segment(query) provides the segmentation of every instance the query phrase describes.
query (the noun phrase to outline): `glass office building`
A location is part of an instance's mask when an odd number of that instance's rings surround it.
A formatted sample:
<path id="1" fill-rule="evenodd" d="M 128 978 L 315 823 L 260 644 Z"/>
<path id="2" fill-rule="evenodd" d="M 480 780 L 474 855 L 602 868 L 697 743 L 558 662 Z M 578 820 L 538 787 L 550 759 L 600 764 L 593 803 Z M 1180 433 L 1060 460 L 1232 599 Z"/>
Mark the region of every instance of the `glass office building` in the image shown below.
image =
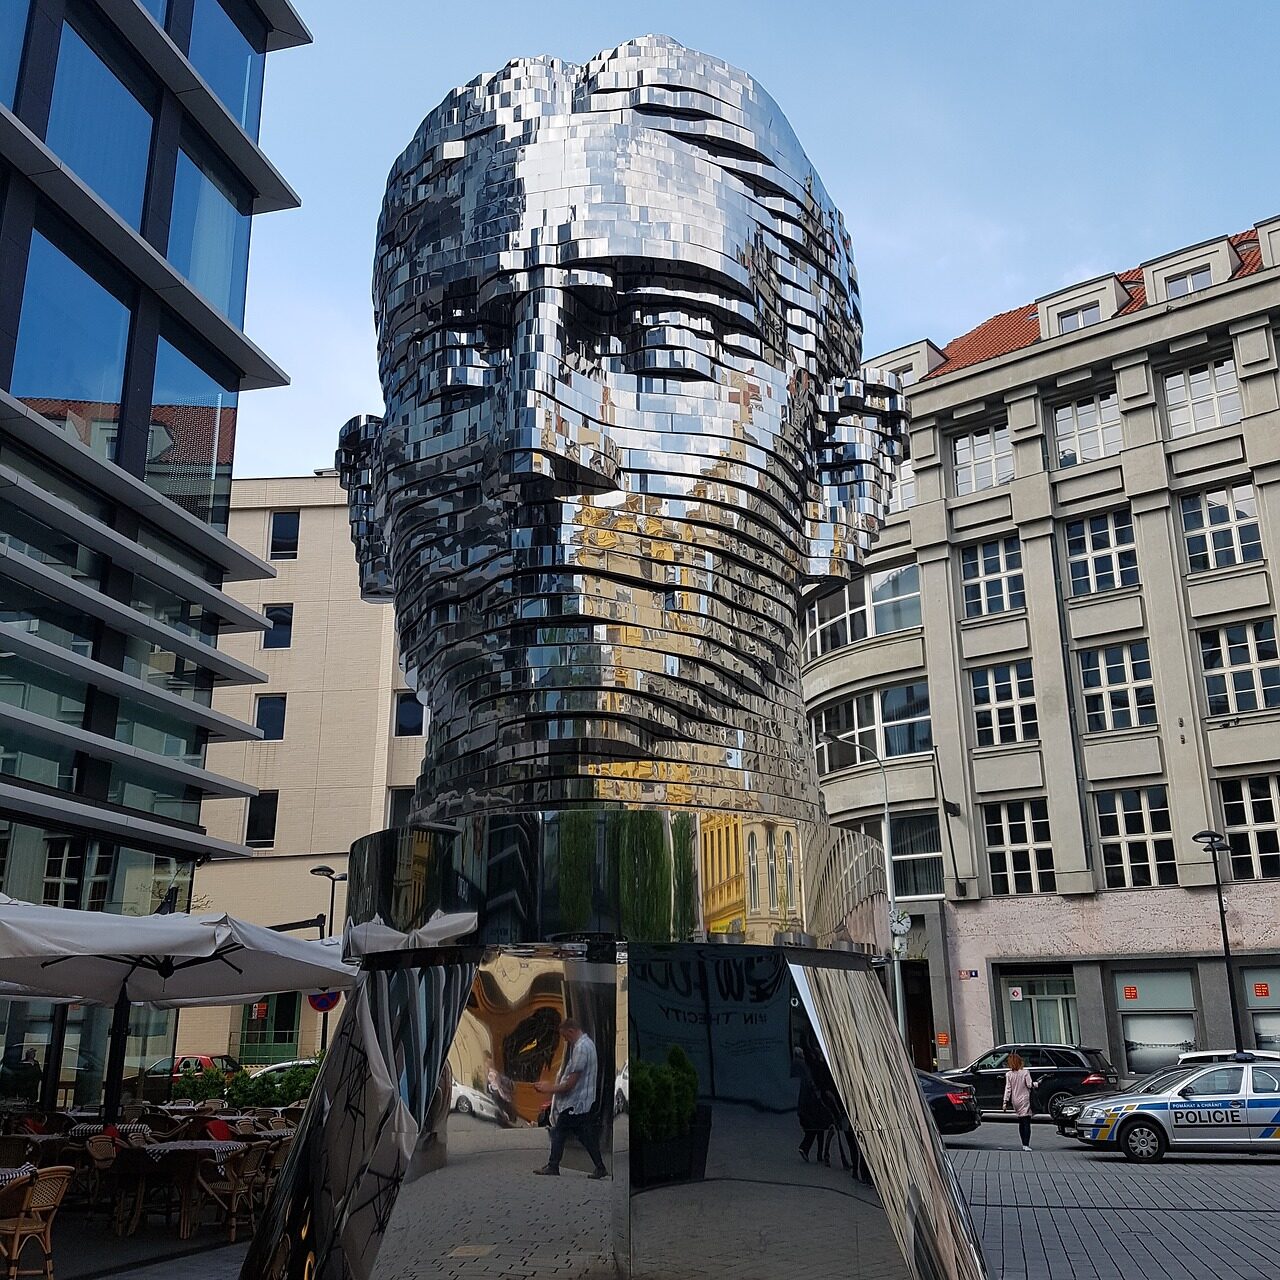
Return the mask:
<path id="1" fill-rule="evenodd" d="M 267 620 L 229 597 L 224 584 L 272 574 L 268 565 L 229 541 L 225 534 L 239 394 L 285 383 L 285 374 L 242 333 L 251 216 L 298 206 L 296 196 L 257 145 L 266 53 L 306 43 L 311 37 L 287 0 L 6 0 L 0 7 L 0 889 L 14 898 L 135 915 L 189 903 L 192 868 L 203 859 L 244 855 L 243 845 L 211 837 L 200 824 L 203 797 L 251 794 L 253 789 L 204 767 L 210 740 L 256 738 L 260 732 L 211 708 L 214 688 L 262 678 L 217 647 L 223 632 L 266 629 Z M 43 1089 L 48 1101 L 89 1100 L 97 1091 L 110 1011 L 0 1002 L 0 1096 Z M 132 1046 L 136 1064 L 164 1057 L 170 1032 L 165 1017 L 139 1017 Z M 33 1048 L 44 1080 L 19 1064 Z"/>

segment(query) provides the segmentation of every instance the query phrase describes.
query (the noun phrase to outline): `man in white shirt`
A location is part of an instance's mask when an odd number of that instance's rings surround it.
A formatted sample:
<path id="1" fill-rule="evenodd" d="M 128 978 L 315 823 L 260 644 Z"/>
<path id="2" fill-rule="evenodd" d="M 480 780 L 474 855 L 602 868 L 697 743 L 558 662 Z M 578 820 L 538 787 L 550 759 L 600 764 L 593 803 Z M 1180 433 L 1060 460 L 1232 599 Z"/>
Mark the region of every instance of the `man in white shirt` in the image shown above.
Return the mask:
<path id="1" fill-rule="evenodd" d="M 562 1066 L 554 1084 L 538 1081 L 535 1085 L 537 1092 L 551 1096 L 550 1121 L 550 1150 L 548 1163 L 534 1172 L 540 1175 L 559 1176 L 559 1166 L 568 1137 L 575 1135 L 593 1161 L 594 1170 L 590 1177 L 596 1179 L 607 1177 L 608 1173 L 601 1156 L 595 1110 L 598 1070 L 598 1058 L 595 1045 L 576 1019 L 567 1018 L 560 1023 L 559 1034 L 567 1046 Z"/>

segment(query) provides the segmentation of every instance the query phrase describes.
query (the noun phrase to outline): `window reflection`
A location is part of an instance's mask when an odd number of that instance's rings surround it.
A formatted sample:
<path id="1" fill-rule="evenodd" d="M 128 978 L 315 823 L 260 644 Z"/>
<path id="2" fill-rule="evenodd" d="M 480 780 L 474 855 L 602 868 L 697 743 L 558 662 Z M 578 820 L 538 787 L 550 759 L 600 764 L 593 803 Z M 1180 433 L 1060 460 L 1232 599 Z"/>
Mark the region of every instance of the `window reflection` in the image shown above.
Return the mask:
<path id="1" fill-rule="evenodd" d="M 6 107 L 13 109 L 29 10 L 29 0 L 6 0 L 0 7 L 0 99 Z"/>
<path id="2" fill-rule="evenodd" d="M 58 423 L 101 456 L 113 459 L 130 319 L 128 307 L 39 231 L 32 234 L 10 391 L 36 411 Z"/>
<path id="3" fill-rule="evenodd" d="M 255 40 L 245 33 L 253 20 L 236 5 L 237 16 L 235 20 L 219 0 L 196 0 L 193 11 L 189 59 L 218 97 L 252 138 L 258 137 L 263 78 L 265 32 L 257 31 Z"/>
<path id="4" fill-rule="evenodd" d="M 113 59 L 111 66 L 70 23 L 63 24 L 46 140 L 49 148 L 136 231 L 141 225 L 152 132 L 152 115 L 139 97 L 146 92 L 138 78 Z"/>
<path id="5" fill-rule="evenodd" d="M 145 476 L 146 482 L 200 519 L 222 531 L 226 530 L 237 411 L 237 392 L 224 385 L 162 336 L 158 343 Z"/>
<path id="6" fill-rule="evenodd" d="M 250 229 L 250 200 L 206 150 L 193 140 L 185 140 L 178 152 L 168 251 L 169 260 L 204 296 L 237 325 L 243 325 Z"/>

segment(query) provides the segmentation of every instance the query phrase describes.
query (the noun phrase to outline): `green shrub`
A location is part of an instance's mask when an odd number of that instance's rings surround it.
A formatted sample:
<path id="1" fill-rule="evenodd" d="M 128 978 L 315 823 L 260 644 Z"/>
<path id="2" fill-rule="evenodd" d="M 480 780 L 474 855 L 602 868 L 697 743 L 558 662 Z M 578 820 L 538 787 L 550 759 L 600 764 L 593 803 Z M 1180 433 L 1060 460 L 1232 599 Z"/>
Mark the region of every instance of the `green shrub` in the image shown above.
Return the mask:
<path id="1" fill-rule="evenodd" d="M 188 1098 L 195 1102 L 224 1097 L 227 1086 L 226 1074 L 216 1069 L 209 1069 L 199 1073 L 188 1070 L 182 1073 L 173 1091 L 175 1097 Z"/>
<path id="2" fill-rule="evenodd" d="M 696 1110 L 698 1087 L 697 1073 L 688 1057 L 677 1045 L 668 1051 L 666 1063 L 653 1063 L 635 1059 L 631 1061 L 629 1106 L 631 1132 L 640 1140 L 662 1140 L 688 1134 Z"/>
<path id="3" fill-rule="evenodd" d="M 319 1065 L 311 1066 L 295 1066 L 274 1076 L 277 1099 L 276 1105 L 287 1105 L 304 1100 L 309 1096 L 319 1071 Z"/>

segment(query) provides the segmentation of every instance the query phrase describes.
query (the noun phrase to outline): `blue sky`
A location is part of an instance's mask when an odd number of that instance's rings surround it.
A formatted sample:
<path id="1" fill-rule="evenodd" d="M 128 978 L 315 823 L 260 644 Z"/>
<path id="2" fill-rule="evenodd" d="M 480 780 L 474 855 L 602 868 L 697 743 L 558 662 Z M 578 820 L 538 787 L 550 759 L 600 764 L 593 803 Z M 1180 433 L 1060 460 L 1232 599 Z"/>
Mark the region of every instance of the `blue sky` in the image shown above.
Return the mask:
<path id="1" fill-rule="evenodd" d="M 304 208 L 255 220 L 246 331 L 292 375 L 291 388 L 243 395 L 235 465 L 239 475 L 296 474 L 331 463 L 337 428 L 349 415 L 380 409 L 369 292 L 373 238 L 386 172 L 427 111 L 451 88 L 514 57 L 549 53 L 579 62 L 638 33 L 661 32 L 748 69 L 779 103 L 846 218 L 859 267 L 868 355 L 926 336 L 942 344 L 989 316 L 1058 288 L 1280 214 L 1277 178 L 1280 126 L 1273 108 L 1274 50 L 1267 5 L 1236 21 L 1226 8 L 1183 0 L 1078 0 L 1074 3 L 825 3 L 700 0 L 579 3 L 575 0 L 295 0 L 317 42 L 268 59 L 263 147 L 303 197 Z"/>

